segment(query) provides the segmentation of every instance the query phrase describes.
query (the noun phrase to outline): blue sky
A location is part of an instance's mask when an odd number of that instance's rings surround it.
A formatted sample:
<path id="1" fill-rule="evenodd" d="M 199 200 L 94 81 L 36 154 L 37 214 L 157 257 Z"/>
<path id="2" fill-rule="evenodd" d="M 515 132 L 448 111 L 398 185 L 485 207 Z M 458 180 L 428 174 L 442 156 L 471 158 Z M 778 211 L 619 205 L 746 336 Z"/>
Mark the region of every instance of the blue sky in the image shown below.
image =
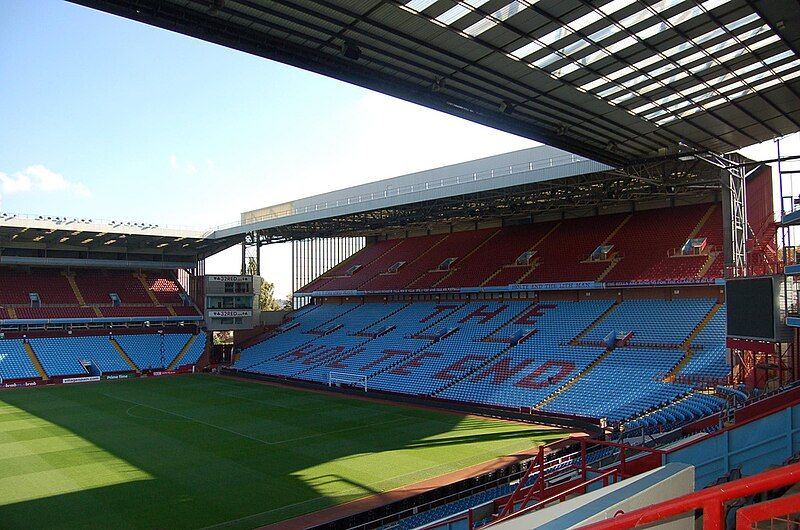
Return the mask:
<path id="1" fill-rule="evenodd" d="M 535 143 L 284 65 L 57 0 L 5 0 L 0 3 L 0 123 L 0 211 L 142 221 L 185 226 L 208 227 L 235 221 L 240 212 L 358 183 L 535 145 Z M 265 277 L 276 283 L 277 294 L 289 293 L 289 249 L 273 248 L 266 253 Z M 235 272 L 238 260 L 236 250 L 209 262 L 209 272 Z"/>
<path id="2" fill-rule="evenodd" d="M 141 221 L 206 228 L 236 220 L 240 212 L 342 187 L 535 145 L 530 141 L 284 65 L 58 0 L 1 0 L 0 11 L 0 211 Z M 290 291 L 288 248 L 275 247 L 265 252 L 264 276 L 276 283 L 276 293 L 282 296 Z M 236 249 L 208 261 L 208 272 L 237 272 L 238 256 Z M 772 142 L 749 152 L 766 159 L 775 155 Z"/>

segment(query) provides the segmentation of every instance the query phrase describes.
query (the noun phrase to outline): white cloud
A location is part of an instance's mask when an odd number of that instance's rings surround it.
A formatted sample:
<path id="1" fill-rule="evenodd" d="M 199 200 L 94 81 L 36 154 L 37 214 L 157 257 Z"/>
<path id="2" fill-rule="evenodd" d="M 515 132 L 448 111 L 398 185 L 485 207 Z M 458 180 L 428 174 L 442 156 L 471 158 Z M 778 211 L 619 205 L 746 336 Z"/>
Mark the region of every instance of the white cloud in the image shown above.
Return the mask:
<path id="1" fill-rule="evenodd" d="M 21 171 L 9 174 L 0 171 L 0 206 L 2 206 L 2 196 L 7 195 L 38 192 L 45 193 L 68 193 L 80 197 L 89 197 L 91 193 L 87 186 L 82 183 L 69 181 L 61 174 L 53 171 L 42 165 L 32 165 Z"/>
<path id="2" fill-rule="evenodd" d="M 168 158 L 171 167 L 175 172 L 189 176 L 193 176 L 197 174 L 198 170 L 197 166 L 191 162 L 181 162 L 176 155 L 172 154 Z"/>

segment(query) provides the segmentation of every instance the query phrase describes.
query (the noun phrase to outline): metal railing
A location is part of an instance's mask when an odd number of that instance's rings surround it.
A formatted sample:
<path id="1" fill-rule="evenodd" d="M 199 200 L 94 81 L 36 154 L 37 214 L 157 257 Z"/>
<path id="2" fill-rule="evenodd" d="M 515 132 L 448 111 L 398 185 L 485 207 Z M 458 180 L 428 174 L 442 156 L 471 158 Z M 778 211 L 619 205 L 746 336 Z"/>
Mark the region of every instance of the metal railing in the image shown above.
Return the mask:
<path id="1" fill-rule="evenodd" d="M 588 530 L 617 530 L 642 527 L 696 510 L 703 510 L 703 529 L 725 529 L 725 502 L 792 485 L 800 481 L 800 464 L 790 465 L 733 481 L 719 486 L 715 486 L 624 514 L 617 517 L 583 527 Z M 773 511 L 770 515 L 784 515 L 788 512 L 778 513 Z M 778 511 L 783 511 L 785 506 L 777 506 Z"/>

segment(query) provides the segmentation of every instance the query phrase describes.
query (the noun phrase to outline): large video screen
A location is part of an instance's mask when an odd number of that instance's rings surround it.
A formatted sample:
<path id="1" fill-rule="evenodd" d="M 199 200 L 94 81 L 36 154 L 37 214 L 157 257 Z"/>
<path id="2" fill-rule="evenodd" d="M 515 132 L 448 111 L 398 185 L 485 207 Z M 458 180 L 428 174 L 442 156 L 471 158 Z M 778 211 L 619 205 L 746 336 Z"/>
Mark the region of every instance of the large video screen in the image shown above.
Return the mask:
<path id="1" fill-rule="evenodd" d="M 747 278 L 727 280 L 726 285 L 727 316 L 728 336 L 733 337 L 758 339 L 771 341 L 775 340 L 775 292 L 772 278 Z"/>

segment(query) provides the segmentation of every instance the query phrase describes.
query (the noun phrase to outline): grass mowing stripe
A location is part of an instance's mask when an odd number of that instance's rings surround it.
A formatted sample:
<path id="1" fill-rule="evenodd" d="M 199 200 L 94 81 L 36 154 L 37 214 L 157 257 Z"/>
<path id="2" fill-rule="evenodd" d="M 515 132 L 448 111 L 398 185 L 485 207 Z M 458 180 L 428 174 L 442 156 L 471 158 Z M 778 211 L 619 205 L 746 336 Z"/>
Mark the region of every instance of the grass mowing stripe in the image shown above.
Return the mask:
<path id="1" fill-rule="evenodd" d="M 0 410 L 14 420 L 5 424 L 16 430 L 5 434 L 0 422 L 0 439 L 11 452 L 3 463 L 4 482 L 0 486 L 0 520 L 3 527 L 86 528 L 112 525 L 136 528 L 197 528 L 220 525 L 230 528 L 247 528 L 268 524 L 420 481 L 509 454 L 528 450 L 541 442 L 563 437 L 562 432 L 537 426 L 410 407 L 198 374 L 189 376 L 140 379 L 78 386 L 62 385 L 0 393 Z"/>
<path id="2" fill-rule="evenodd" d="M 137 406 L 149 408 L 168 414 L 172 415 L 216 429 L 221 430 L 239 436 L 253 440 L 266 445 L 277 445 L 306 440 L 319 437 L 323 437 L 354 430 L 364 429 L 367 426 L 360 426 L 335 430 L 282 440 L 274 441 L 263 440 L 255 437 L 201 420 L 172 411 L 146 404 L 137 402 L 132 400 L 104 394 L 108 397 L 133 404 Z M 404 421 L 407 417 L 400 417 L 393 420 L 371 424 L 369 426 L 381 426 Z M 125 411 L 130 416 L 136 418 L 136 416 L 129 414 L 130 408 Z"/>

